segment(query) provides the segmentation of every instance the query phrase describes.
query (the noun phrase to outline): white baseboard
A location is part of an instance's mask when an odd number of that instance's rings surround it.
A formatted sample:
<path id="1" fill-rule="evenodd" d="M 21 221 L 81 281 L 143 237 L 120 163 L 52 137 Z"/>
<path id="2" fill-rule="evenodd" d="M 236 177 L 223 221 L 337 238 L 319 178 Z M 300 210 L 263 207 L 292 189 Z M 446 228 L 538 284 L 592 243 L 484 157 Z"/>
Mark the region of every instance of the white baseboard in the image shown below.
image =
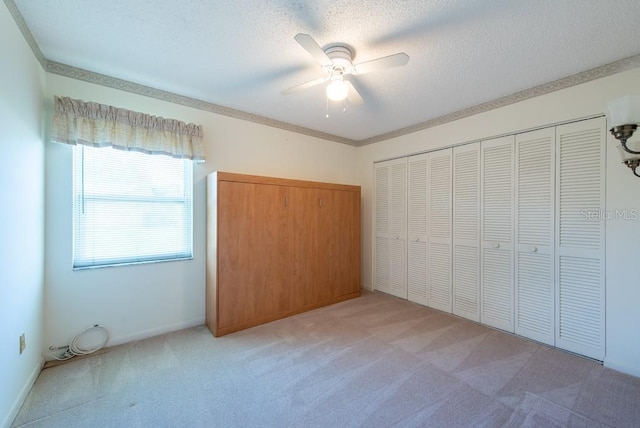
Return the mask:
<path id="1" fill-rule="evenodd" d="M 107 345 L 108 347 L 148 338 L 176 331 L 205 324 L 205 318 L 198 318 L 173 324 L 133 333 L 122 336 L 111 337 Z"/>
<path id="2" fill-rule="evenodd" d="M 1 428 L 9 428 L 15 419 L 19 411 L 27 397 L 39 375 L 45 362 L 44 357 L 41 357 L 38 363 L 34 368 L 21 391 L 20 392 L 10 410 L 0 425 Z"/>
<path id="3" fill-rule="evenodd" d="M 640 377 L 640 367 L 618 362 L 619 361 L 612 361 L 606 357 L 603 363 L 604 367 L 637 377 Z"/>

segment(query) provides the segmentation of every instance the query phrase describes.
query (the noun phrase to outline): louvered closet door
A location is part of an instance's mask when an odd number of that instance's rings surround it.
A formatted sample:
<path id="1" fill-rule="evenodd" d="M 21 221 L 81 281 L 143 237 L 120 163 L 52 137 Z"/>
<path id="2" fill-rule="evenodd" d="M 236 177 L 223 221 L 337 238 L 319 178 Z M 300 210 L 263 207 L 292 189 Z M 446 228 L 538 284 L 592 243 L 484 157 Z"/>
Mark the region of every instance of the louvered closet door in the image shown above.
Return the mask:
<path id="1" fill-rule="evenodd" d="M 452 244 L 452 149 L 447 149 L 434 152 L 428 154 L 428 252 L 428 296 L 429 306 L 447 312 L 452 312 L 452 266 L 451 262 Z"/>
<path id="2" fill-rule="evenodd" d="M 428 265 L 427 254 L 427 212 L 428 184 L 427 179 L 428 167 L 428 156 L 424 154 L 409 157 L 408 162 L 409 175 L 408 182 L 409 187 L 408 192 L 408 300 L 424 305 L 428 305 L 427 280 Z"/>
<path id="3" fill-rule="evenodd" d="M 406 299 L 407 297 L 407 159 L 404 158 L 391 161 L 390 166 L 390 201 L 391 201 L 389 218 L 390 218 L 389 228 L 390 238 L 389 242 L 390 264 L 390 274 L 389 278 L 390 294 Z"/>
<path id="4" fill-rule="evenodd" d="M 480 232 L 480 143 L 475 143 L 453 148 L 453 276 L 452 280 L 453 300 L 452 313 L 474 321 L 479 321 L 480 276 L 479 272 L 480 250 L 479 242 Z"/>
<path id="5" fill-rule="evenodd" d="M 374 205 L 374 226 L 375 230 L 374 253 L 374 289 L 384 292 L 389 293 L 390 289 L 389 279 L 390 273 L 389 226 L 390 196 L 390 162 L 381 162 L 374 165 L 375 198 Z"/>
<path id="6" fill-rule="evenodd" d="M 604 223 L 602 213 L 605 206 L 605 135 L 606 123 L 604 117 L 557 127 L 557 169 L 558 173 L 556 193 L 557 214 L 556 223 L 557 236 L 556 247 L 556 346 L 602 361 L 605 355 L 605 338 Z"/>
<path id="7" fill-rule="evenodd" d="M 515 333 L 550 345 L 554 345 L 554 217 L 555 127 L 516 135 L 516 177 L 515 278 Z"/>
<path id="8" fill-rule="evenodd" d="M 407 158 L 393 160 L 375 164 L 375 218 L 376 237 L 375 242 L 375 269 L 374 289 L 407 299 Z"/>
<path id="9" fill-rule="evenodd" d="M 482 142 L 481 147 L 481 208 L 481 298 L 480 321 L 484 324 L 514 333 L 514 244 L 513 240 L 514 216 L 514 136 L 505 137 Z"/>

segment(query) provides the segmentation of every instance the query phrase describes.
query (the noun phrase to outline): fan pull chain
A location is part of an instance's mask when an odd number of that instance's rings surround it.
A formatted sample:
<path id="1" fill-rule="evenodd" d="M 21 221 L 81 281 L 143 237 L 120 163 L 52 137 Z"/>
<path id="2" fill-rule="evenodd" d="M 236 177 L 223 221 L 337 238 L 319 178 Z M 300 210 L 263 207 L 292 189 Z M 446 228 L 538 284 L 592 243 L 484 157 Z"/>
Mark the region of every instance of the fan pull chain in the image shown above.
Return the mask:
<path id="1" fill-rule="evenodd" d="M 330 118 L 329 109 L 329 100 L 327 97 L 326 102 L 326 112 L 325 116 L 327 119 Z M 343 103 L 342 112 L 344 113 L 347 111 L 346 106 L 346 99 L 342 101 Z"/>

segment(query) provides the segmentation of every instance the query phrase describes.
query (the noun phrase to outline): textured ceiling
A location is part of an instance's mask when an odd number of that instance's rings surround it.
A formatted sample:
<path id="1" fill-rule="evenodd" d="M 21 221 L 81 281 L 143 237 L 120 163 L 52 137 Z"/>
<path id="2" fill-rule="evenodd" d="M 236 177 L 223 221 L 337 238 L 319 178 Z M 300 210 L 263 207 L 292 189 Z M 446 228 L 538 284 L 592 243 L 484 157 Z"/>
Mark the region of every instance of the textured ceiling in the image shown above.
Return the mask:
<path id="1" fill-rule="evenodd" d="M 356 145 L 518 92 L 640 54 L 640 0 L 417 0 L 397 1 L 291 0 L 101 0 L 4 0 L 11 7 L 16 5 L 43 56 L 49 61 L 83 69 L 195 99 L 234 111 L 335 136 L 337 141 L 350 142 Z M 406 66 L 354 77 L 355 84 L 365 101 L 361 106 L 327 102 L 322 85 L 287 97 L 279 93 L 284 89 L 320 76 L 320 67 L 293 38 L 299 32 L 310 34 L 321 46 L 342 41 L 355 49 L 355 63 L 405 51 L 411 58 Z"/>

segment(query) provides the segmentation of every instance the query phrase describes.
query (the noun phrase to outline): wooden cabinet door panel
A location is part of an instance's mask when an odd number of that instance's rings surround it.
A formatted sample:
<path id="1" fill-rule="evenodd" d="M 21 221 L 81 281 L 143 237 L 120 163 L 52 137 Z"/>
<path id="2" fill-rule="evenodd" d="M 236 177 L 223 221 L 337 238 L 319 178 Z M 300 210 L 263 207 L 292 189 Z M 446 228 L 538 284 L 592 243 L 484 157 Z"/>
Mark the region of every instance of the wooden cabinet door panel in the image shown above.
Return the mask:
<path id="1" fill-rule="evenodd" d="M 254 258 L 261 271 L 259 301 L 255 303 L 258 307 L 255 314 L 261 318 L 270 316 L 277 313 L 285 313 L 291 310 L 291 306 L 289 260 L 282 255 L 287 254 L 290 238 L 289 218 L 287 210 L 287 188 L 282 186 L 261 185 L 258 198 L 258 204 L 261 208 L 261 217 L 257 220 L 260 224 L 260 232 L 261 242 L 258 247 L 252 249 L 253 253 L 260 256 Z"/>
<path id="2" fill-rule="evenodd" d="M 258 185 L 250 183 L 220 182 L 218 193 L 218 222 L 225 226 L 218 229 L 218 241 L 224 244 L 218 247 L 218 282 L 227 286 L 218 288 L 218 326 L 222 328 L 248 321 L 256 316 L 255 311 L 255 304 L 258 298 L 259 289 L 254 285 L 261 282 L 262 260 L 252 260 L 243 256 L 262 244 L 262 227 L 257 220 L 261 217 L 260 208 L 256 202 L 260 189 Z"/>
<path id="3" fill-rule="evenodd" d="M 336 191 L 331 193 L 331 197 L 322 203 L 321 211 L 324 210 L 326 217 L 324 224 L 328 227 L 322 232 L 329 237 L 328 242 L 329 246 L 328 250 L 329 282 L 330 293 L 328 298 L 340 296 L 356 292 L 360 290 L 360 270 L 356 268 L 360 263 L 360 202 L 358 193 L 347 191 Z"/>
<path id="4" fill-rule="evenodd" d="M 281 186 L 260 185 L 252 183 L 221 182 L 219 189 L 219 222 L 225 226 L 219 228 L 219 242 L 223 243 L 219 248 L 219 282 L 228 285 L 219 289 L 218 293 L 219 303 L 218 319 L 220 327 L 226 327 L 256 319 L 266 318 L 280 312 L 287 312 L 291 307 L 288 285 L 289 276 L 286 261 L 282 257 L 283 252 L 287 250 L 288 237 L 282 235 L 281 230 L 287 230 L 287 218 L 284 203 L 285 192 Z M 260 257 L 248 257 L 253 253 L 260 254 Z"/>
<path id="5" fill-rule="evenodd" d="M 290 245 L 288 254 L 291 262 L 291 289 L 292 307 L 301 308 L 311 306 L 314 302 L 316 266 L 314 259 L 317 237 L 317 233 L 315 225 L 317 221 L 317 211 L 314 206 L 315 200 L 315 195 L 312 189 L 296 187 L 287 187 L 287 208 L 291 233 Z"/>
<path id="6" fill-rule="evenodd" d="M 324 189 L 314 189 L 314 200 L 312 209 L 315 213 L 312 217 L 315 222 L 314 228 L 315 232 L 315 258 L 317 262 L 313 280 L 314 286 L 314 299 L 319 302 L 329 301 L 333 295 L 333 290 L 336 284 L 338 266 L 336 266 L 336 244 L 337 234 L 335 204 L 334 192 Z"/>

